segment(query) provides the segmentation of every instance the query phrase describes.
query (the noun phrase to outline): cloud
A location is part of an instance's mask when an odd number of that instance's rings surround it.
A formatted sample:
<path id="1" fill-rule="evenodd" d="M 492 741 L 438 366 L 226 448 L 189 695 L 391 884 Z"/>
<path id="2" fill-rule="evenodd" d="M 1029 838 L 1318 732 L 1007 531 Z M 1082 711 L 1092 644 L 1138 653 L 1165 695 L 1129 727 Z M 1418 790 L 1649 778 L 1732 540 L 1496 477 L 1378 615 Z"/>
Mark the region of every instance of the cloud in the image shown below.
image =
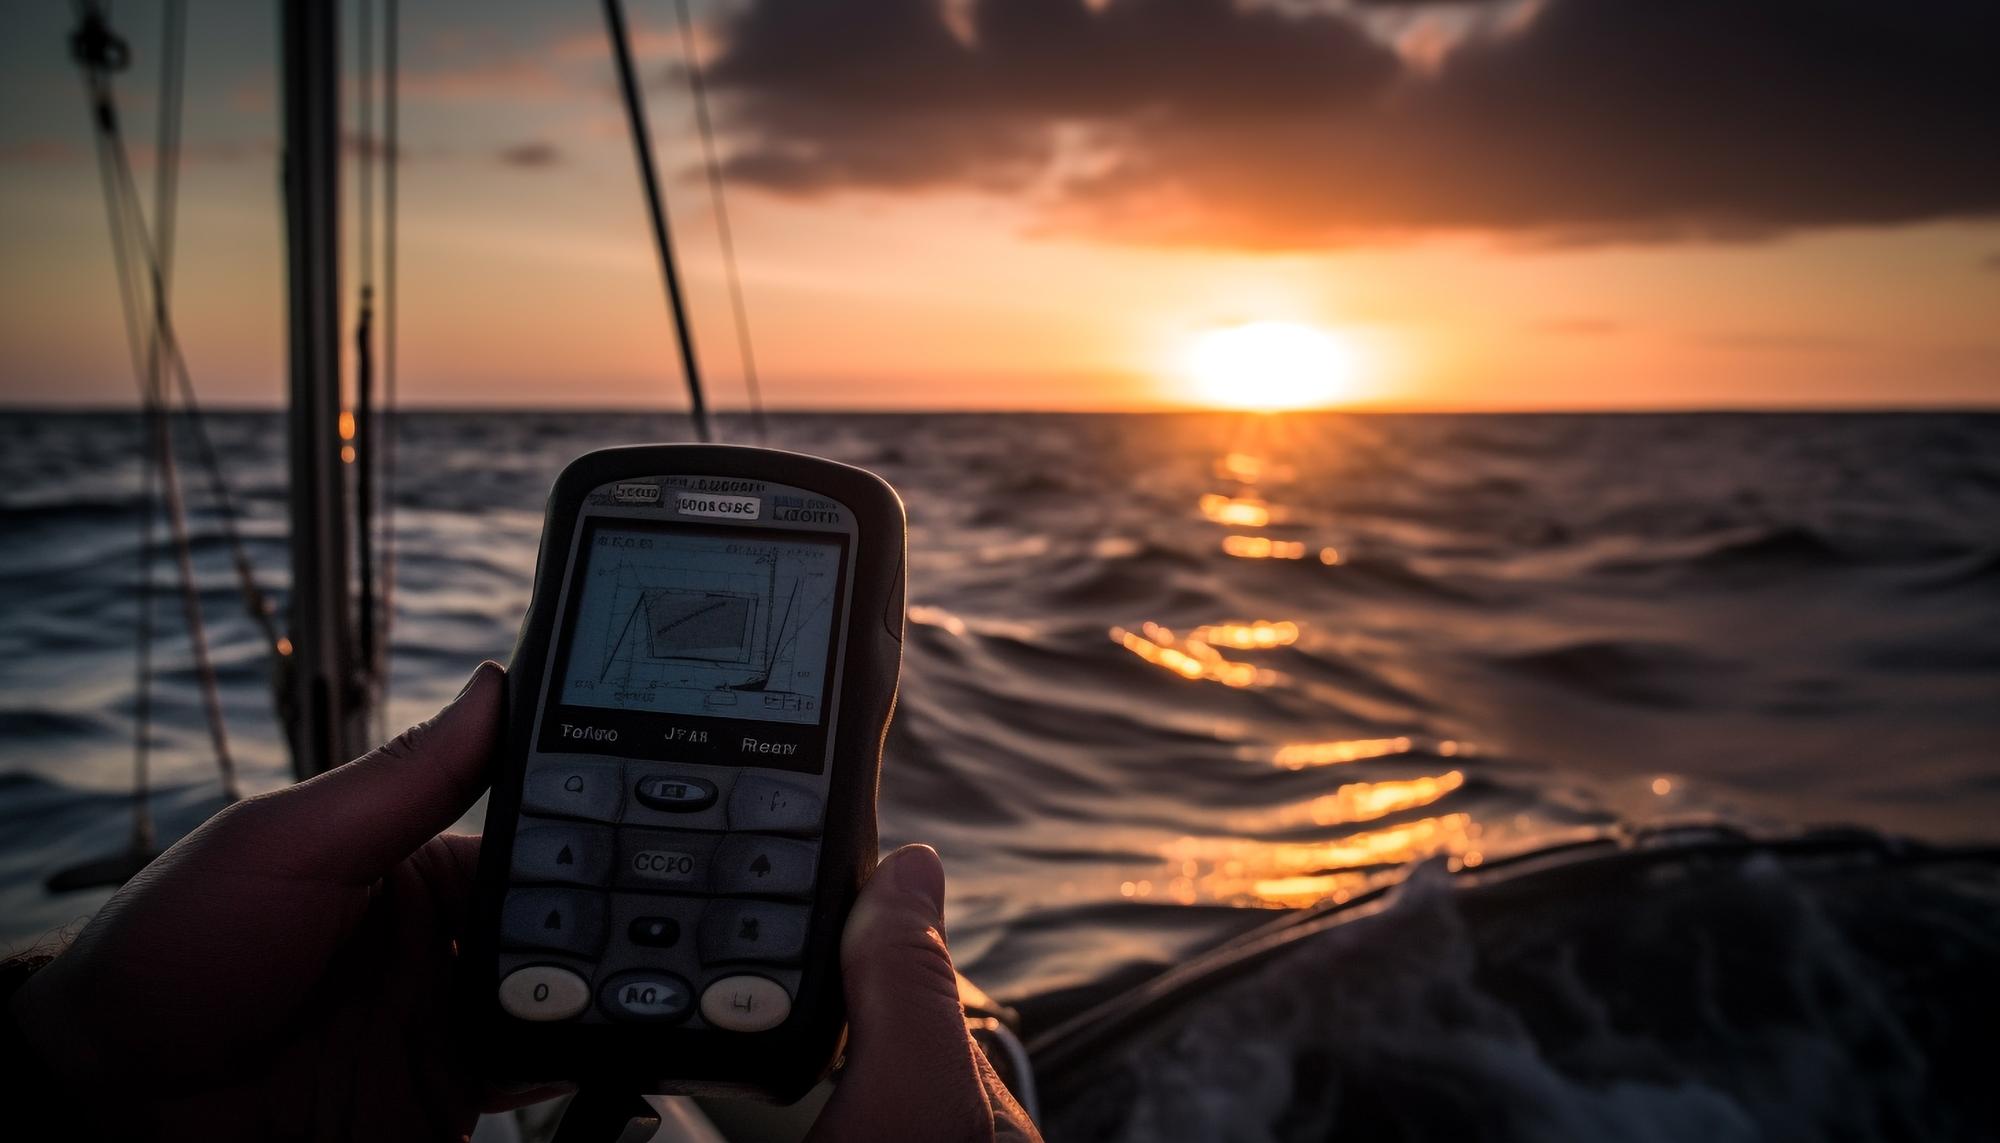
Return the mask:
<path id="1" fill-rule="evenodd" d="M 1373 5 L 1365 12 L 1304 3 L 1252 6 L 1229 0 L 984 0 L 948 23 L 938 0 L 758 0 L 730 20 L 710 79 L 729 102 L 734 178 L 788 194 L 974 187 L 1024 198 L 1048 228 L 1137 241 L 1301 248 L 1444 230 L 1500 232 L 1533 241 L 1582 242 L 1760 238 L 1804 228 L 1888 224 L 2000 214 L 2000 75 L 1990 51 L 2000 40 L 2000 5 L 1980 0 L 1683 0 L 1673 4 L 1596 0 L 1519 0 L 1467 6 L 1480 17 L 1435 24 L 1414 55 L 1399 47 L 1428 6 Z"/>
<path id="2" fill-rule="evenodd" d="M 553 144 L 542 141 L 529 141 L 504 148 L 498 152 L 497 158 L 504 165 L 527 169 L 546 169 L 559 165 L 563 159 L 562 152 Z"/>

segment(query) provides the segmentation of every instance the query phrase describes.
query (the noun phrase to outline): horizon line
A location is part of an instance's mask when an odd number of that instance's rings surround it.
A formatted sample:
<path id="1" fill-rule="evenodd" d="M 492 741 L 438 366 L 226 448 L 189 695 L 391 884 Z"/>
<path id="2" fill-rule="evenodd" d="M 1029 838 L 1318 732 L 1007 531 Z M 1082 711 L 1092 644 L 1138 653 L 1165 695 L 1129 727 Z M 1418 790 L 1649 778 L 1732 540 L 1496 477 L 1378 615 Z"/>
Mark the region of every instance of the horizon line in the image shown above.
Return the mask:
<path id="1" fill-rule="evenodd" d="M 1789 415 L 1806 414 L 2000 414 L 2000 397 L 1988 403 L 1804 403 L 1798 404 L 1574 406 L 1466 406 L 1362 404 L 1267 411 L 1196 405 L 1100 406 L 1096 407 L 890 406 L 816 406 L 763 409 L 763 416 L 883 416 L 1013 415 L 1142 416 L 1232 415 L 1251 417 L 1322 416 L 1334 415 L 1381 416 Z M 642 414 L 690 418 L 689 410 L 636 404 L 560 405 L 447 403 L 403 406 L 392 411 L 399 415 L 506 414 Z M 0 410 L 10 414 L 49 415 L 111 415 L 143 412 L 136 402 L 17 403 L 0 397 Z M 202 404 L 202 415 L 284 414 L 283 403 Z M 759 412 L 745 407 L 710 407 L 710 415 L 748 418 Z M 169 412 L 186 416 L 188 409 L 176 407 Z"/>

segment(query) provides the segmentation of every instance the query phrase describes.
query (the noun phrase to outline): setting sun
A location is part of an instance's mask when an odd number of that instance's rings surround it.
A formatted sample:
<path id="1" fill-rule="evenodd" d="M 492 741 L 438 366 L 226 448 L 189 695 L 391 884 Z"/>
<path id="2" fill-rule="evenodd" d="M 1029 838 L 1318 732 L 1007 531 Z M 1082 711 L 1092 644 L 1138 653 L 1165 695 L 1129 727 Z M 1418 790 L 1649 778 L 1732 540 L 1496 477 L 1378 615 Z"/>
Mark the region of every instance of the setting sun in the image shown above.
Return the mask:
<path id="1" fill-rule="evenodd" d="M 1302 409 L 1331 404 L 1352 396 L 1355 361 L 1351 348 L 1327 332 L 1297 323 L 1261 321 L 1203 333 L 1193 342 L 1186 365 L 1196 384 L 1196 393 L 1204 403 L 1224 407 L 1266 411 Z"/>

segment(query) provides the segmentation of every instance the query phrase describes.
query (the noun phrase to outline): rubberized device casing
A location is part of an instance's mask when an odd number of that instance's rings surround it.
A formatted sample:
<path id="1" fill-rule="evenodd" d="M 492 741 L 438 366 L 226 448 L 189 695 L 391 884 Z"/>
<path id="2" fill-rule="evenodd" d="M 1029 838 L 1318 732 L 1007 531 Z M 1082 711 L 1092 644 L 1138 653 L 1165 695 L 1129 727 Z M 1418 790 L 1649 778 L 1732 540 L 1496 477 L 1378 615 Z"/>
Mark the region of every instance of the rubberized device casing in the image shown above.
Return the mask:
<path id="1" fill-rule="evenodd" d="M 846 1023 L 838 960 L 840 934 L 853 901 L 877 860 L 876 802 L 881 751 L 896 696 L 904 629 L 906 523 L 901 500 L 886 482 L 860 468 L 779 450 L 715 445 L 648 445 L 599 450 L 577 458 L 560 473 L 550 494 L 531 601 L 507 672 L 505 733 L 496 756 L 475 900 L 458 976 L 459 1026 L 489 1078 L 514 1083 L 574 1081 L 647 1093 L 746 1095 L 787 1103 L 798 1099 L 829 1071 L 841 1048 Z M 591 491 L 611 482 L 664 474 L 735 478 L 791 485 L 820 492 L 846 506 L 858 523 L 853 570 L 819 864 L 802 975 L 791 1015 L 775 1029 L 751 1033 L 642 1024 L 531 1023 L 508 1016 L 497 1003 L 500 912 L 509 884 L 513 845 L 538 702 L 548 668 L 573 540 Z"/>

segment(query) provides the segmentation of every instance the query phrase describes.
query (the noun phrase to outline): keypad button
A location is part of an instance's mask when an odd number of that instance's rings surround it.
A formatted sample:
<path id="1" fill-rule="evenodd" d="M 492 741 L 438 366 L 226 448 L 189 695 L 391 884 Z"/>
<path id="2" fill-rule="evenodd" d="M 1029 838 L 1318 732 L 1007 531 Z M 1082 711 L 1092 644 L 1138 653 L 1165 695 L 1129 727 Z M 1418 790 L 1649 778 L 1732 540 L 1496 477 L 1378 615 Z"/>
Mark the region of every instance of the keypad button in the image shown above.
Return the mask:
<path id="1" fill-rule="evenodd" d="M 633 944 L 653 948 L 669 948 L 678 943 L 681 933 L 681 927 L 678 921 L 671 917 L 647 915 L 634 918 L 628 926 L 628 937 Z"/>
<path id="2" fill-rule="evenodd" d="M 505 1012 L 519 1019 L 541 1022 L 567 1020 L 579 1014 L 588 1006 L 590 991 L 588 983 L 581 977 L 568 969 L 551 965 L 535 965 L 517 969 L 502 980 L 498 990 L 499 1003 Z"/>
<path id="3" fill-rule="evenodd" d="M 513 850 L 513 880 L 517 883 L 551 882 L 584 885 L 602 885 L 607 881 L 613 858 L 612 834 L 610 828 L 571 824 L 528 825 L 516 835 Z"/>
<path id="4" fill-rule="evenodd" d="M 745 774 L 736 780 L 729 802 L 729 822 L 732 829 L 763 832 L 797 834 L 818 834 L 822 818 L 822 801 L 817 794 L 796 784 L 753 774 Z"/>
<path id="5" fill-rule="evenodd" d="M 749 975 L 735 975 L 715 980 L 703 992 L 699 1008 L 703 1019 L 715 1027 L 729 1031 L 751 1032 L 767 1030 L 782 1024 L 791 1011 L 792 998 L 780 984 L 765 977 Z"/>
<path id="6" fill-rule="evenodd" d="M 711 902 L 703 914 L 699 936 L 699 952 L 704 963 L 751 961 L 775 963 L 796 963 L 803 956 L 810 911 L 805 907 L 765 901 L 720 900 Z"/>
<path id="7" fill-rule="evenodd" d="M 669 812 L 692 812 L 701 810 L 713 805 L 717 797 L 717 789 L 713 783 L 702 779 L 668 773 L 650 773 L 636 778 L 632 792 L 639 803 L 652 809 Z"/>
<path id="8" fill-rule="evenodd" d="M 684 832 L 620 829 L 616 878 L 620 885 L 663 891 L 704 892 L 708 889 L 711 859 L 716 843 L 716 835 Z"/>
<path id="9" fill-rule="evenodd" d="M 607 821 L 616 819 L 623 805 L 623 768 L 617 761 L 542 761 L 530 763 L 523 786 L 522 807 L 526 813 Z"/>
<path id="10" fill-rule="evenodd" d="M 561 889 L 516 889 L 508 893 L 502 908 L 501 937 L 508 946 L 570 952 L 595 957 L 604 945 L 606 902 L 601 894 Z"/>
<path id="11" fill-rule="evenodd" d="M 813 889 L 818 846 L 813 842 L 754 835 L 733 835 L 723 842 L 715 859 L 712 880 L 713 891 L 721 894 L 808 897 Z"/>
<path id="12" fill-rule="evenodd" d="M 694 1006 L 693 993 L 687 981 L 671 973 L 649 970 L 641 970 L 613 976 L 600 991 L 600 1007 L 614 1021 L 671 1022 L 684 1018 Z"/>

